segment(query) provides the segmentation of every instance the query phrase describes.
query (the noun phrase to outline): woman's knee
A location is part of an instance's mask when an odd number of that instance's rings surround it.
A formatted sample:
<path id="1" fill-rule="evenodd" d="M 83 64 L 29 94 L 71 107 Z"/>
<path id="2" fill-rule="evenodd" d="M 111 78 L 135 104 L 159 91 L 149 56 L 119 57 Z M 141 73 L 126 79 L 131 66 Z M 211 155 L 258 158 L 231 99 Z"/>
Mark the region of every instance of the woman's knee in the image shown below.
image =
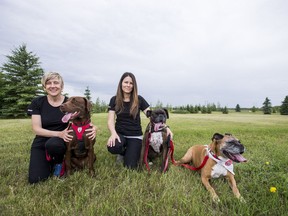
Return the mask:
<path id="1" fill-rule="evenodd" d="M 110 153 L 115 154 L 123 154 L 125 151 L 125 138 L 121 135 L 119 135 L 120 139 L 121 142 L 119 142 L 116 138 L 115 143 L 115 145 L 113 146 L 107 146 L 107 149 Z"/>

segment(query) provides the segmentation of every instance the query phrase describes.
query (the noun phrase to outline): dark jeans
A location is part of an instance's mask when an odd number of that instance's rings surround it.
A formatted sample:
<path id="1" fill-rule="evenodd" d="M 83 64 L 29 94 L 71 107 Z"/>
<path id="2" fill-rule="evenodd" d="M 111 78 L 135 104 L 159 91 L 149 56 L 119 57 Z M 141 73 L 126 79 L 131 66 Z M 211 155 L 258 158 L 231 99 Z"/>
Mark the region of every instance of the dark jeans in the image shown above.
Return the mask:
<path id="1" fill-rule="evenodd" d="M 126 138 L 122 135 L 118 134 L 120 138 L 121 142 L 120 144 L 117 139 L 116 141 L 115 139 L 115 146 L 111 147 L 107 147 L 109 152 L 113 154 L 119 154 L 124 156 L 124 166 L 128 168 L 135 169 L 138 167 L 138 163 L 140 156 L 141 151 L 142 141 L 141 139 L 133 138 Z"/>
<path id="2" fill-rule="evenodd" d="M 36 183 L 40 181 L 46 180 L 51 174 L 52 173 L 53 165 L 57 163 L 62 163 L 66 149 L 66 145 L 63 139 L 56 137 L 47 138 L 43 137 L 36 137 L 33 142 L 32 144 L 30 157 L 29 172 L 28 180 L 30 184 Z M 49 157 L 50 155 L 51 160 L 49 162 L 46 158 L 46 150 Z"/>

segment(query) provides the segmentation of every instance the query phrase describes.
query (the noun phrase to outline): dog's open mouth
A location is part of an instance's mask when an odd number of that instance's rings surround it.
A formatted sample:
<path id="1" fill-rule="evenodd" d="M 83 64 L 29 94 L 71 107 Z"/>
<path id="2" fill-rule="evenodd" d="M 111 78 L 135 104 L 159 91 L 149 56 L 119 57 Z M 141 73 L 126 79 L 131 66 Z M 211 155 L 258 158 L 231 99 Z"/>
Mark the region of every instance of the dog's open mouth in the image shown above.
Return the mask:
<path id="1" fill-rule="evenodd" d="M 165 127 L 165 124 L 161 122 L 157 123 L 154 123 L 154 131 L 156 132 L 160 130 Z"/>
<path id="2" fill-rule="evenodd" d="M 233 161 L 237 163 L 244 162 L 245 162 L 248 160 L 245 158 L 240 154 L 232 154 L 224 150 L 223 153 L 223 154 Z"/>
<path id="3" fill-rule="evenodd" d="M 62 121 L 63 123 L 67 123 L 70 119 L 73 119 L 78 116 L 80 112 L 78 111 L 73 112 L 75 113 L 67 113 L 62 117 Z"/>

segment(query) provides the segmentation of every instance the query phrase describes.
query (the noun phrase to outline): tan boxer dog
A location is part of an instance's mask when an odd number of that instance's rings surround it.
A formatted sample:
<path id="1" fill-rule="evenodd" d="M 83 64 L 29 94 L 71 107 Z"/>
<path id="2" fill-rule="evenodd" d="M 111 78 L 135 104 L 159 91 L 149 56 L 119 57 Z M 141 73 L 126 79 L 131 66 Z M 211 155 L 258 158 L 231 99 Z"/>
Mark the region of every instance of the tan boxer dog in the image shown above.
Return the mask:
<path id="1" fill-rule="evenodd" d="M 167 136 L 167 128 L 166 121 L 169 117 L 167 109 L 162 109 L 148 110 L 145 115 L 151 119 L 147 126 L 143 138 L 141 152 L 139 162 L 140 170 L 143 166 L 145 164 L 149 172 L 150 170 L 148 159 L 151 163 L 155 159 L 161 157 L 162 159 L 160 171 L 162 172 L 166 172 L 168 168 L 168 154 L 170 146 L 170 136 Z"/>
<path id="2" fill-rule="evenodd" d="M 91 111 L 92 105 L 85 97 L 75 96 L 70 98 L 60 106 L 60 110 L 66 115 L 62 119 L 63 122 L 67 122 L 70 121 L 69 129 L 73 129 L 72 136 L 73 134 L 73 139 L 69 142 L 66 143 L 66 147 L 67 147 L 65 155 L 66 174 L 68 177 L 71 173 L 72 169 L 81 169 L 88 168 L 90 176 L 95 176 L 95 171 L 93 166 L 96 159 L 96 155 L 94 152 L 94 145 L 96 141 L 95 139 L 91 140 L 86 136 L 85 130 L 91 127 Z"/>
<path id="3" fill-rule="evenodd" d="M 233 162 L 239 163 L 248 161 L 240 154 L 243 154 L 245 150 L 244 146 L 240 142 L 239 140 L 230 134 L 222 135 L 218 133 L 215 133 L 212 138 L 212 143 L 208 145 L 197 145 L 190 147 L 184 156 L 179 160 L 175 161 L 175 165 L 184 165 L 188 163 L 192 162 L 195 169 L 201 168 L 199 170 L 201 177 L 202 182 L 208 191 L 211 193 L 213 201 L 219 202 L 220 200 L 218 196 L 212 186 L 210 185 L 209 180 L 212 178 L 217 178 L 221 176 L 225 176 L 235 196 L 241 201 L 245 202 L 244 198 L 240 194 L 235 181 L 233 169 Z"/>

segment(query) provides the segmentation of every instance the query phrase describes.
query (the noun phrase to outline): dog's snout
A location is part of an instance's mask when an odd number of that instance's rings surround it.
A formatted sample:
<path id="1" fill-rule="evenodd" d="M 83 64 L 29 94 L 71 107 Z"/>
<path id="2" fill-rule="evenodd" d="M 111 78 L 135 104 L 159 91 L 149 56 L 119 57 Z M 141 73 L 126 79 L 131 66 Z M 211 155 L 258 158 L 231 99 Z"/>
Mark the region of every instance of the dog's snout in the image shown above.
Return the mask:
<path id="1" fill-rule="evenodd" d="M 243 145 L 242 148 L 240 150 L 240 154 L 243 154 L 245 151 L 245 147 Z"/>

